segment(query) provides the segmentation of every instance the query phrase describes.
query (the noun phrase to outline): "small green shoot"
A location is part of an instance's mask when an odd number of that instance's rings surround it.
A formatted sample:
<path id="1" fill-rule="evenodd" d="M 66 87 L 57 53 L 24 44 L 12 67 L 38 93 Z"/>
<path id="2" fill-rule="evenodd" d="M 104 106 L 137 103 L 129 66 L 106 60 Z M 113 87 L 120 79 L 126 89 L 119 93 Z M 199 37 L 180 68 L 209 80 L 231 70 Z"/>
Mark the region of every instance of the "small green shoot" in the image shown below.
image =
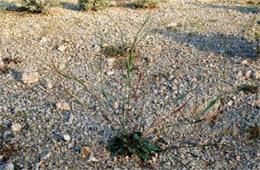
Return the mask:
<path id="1" fill-rule="evenodd" d="M 111 152 L 112 157 L 116 156 L 117 154 L 126 156 L 127 155 L 131 156 L 132 154 L 136 154 L 137 156 L 143 160 L 150 160 L 154 154 L 153 155 L 154 152 L 158 153 L 164 151 L 156 146 L 156 145 L 149 141 L 142 138 L 142 133 L 140 132 L 135 132 L 133 133 L 128 135 L 118 136 L 113 137 L 112 139 L 107 146 L 109 151 Z"/>

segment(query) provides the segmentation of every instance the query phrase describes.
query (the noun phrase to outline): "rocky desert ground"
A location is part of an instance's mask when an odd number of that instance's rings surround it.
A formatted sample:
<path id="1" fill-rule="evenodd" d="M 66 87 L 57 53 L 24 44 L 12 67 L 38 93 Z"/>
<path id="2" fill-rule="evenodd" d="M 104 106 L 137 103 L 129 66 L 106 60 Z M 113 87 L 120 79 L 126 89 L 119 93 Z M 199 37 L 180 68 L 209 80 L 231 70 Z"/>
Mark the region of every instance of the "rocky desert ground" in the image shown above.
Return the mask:
<path id="1" fill-rule="evenodd" d="M 204 2 L 189 0 L 172 0 L 162 1 L 157 9 L 134 9 L 130 4 L 110 7 L 100 11 L 80 11 L 76 0 L 63 0 L 60 7 L 52 8 L 49 14 L 34 14 L 7 10 L 0 13 L 0 155 L 0 169 L 194 169 L 259 169 L 260 154 L 259 143 L 260 101 L 259 97 L 260 69 L 259 51 L 260 21 L 259 6 L 236 2 Z M 111 157 L 106 148 L 108 141 L 123 130 L 117 122 L 121 112 L 125 84 L 126 70 L 124 66 L 125 57 L 119 56 L 113 57 L 103 54 L 100 45 L 101 36 L 107 45 L 119 46 L 124 36 L 130 43 L 149 14 L 150 19 L 144 30 L 143 37 L 137 47 L 138 54 L 133 63 L 132 76 L 133 90 L 135 95 L 131 101 L 130 115 L 131 125 L 139 131 L 144 131 L 160 118 L 170 114 L 184 102 L 186 106 L 179 112 L 169 117 L 164 123 L 168 125 L 190 117 L 206 108 L 217 96 L 226 92 L 225 96 L 208 112 L 204 115 L 204 121 L 194 124 L 170 127 L 165 131 L 147 137 L 162 148 L 171 147 L 168 151 L 154 155 L 151 161 L 141 161 L 136 155 Z M 105 104 L 98 100 L 99 93 L 93 89 L 88 91 L 73 81 L 61 77 L 47 65 L 53 65 L 63 73 L 76 75 L 81 80 L 96 87 L 102 87 L 110 93 L 109 99 L 116 109 L 115 113 Z M 190 89 L 196 89 L 184 100 L 162 107 L 166 102 Z M 229 94 L 228 91 L 245 84 L 255 86 L 254 91 L 245 91 Z M 68 90 L 85 103 L 86 109 L 68 95 Z M 123 3 L 116 0 L 114 4 Z M 138 82 L 141 73 L 143 78 Z"/>

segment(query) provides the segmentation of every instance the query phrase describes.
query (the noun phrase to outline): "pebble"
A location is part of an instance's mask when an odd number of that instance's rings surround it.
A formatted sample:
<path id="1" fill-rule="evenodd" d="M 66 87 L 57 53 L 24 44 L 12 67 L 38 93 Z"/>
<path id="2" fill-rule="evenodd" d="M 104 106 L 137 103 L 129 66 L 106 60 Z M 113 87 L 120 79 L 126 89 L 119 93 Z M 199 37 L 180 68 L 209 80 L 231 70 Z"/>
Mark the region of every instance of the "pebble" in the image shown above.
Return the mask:
<path id="1" fill-rule="evenodd" d="M 22 128 L 22 126 L 18 123 L 14 123 L 13 125 L 12 123 L 11 130 L 14 132 L 20 132 Z"/>
<path id="2" fill-rule="evenodd" d="M 260 80 L 260 72 L 256 72 L 255 75 L 255 79 Z"/>
<path id="3" fill-rule="evenodd" d="M 68 103 L 64 102 L 58 102 L 57 104 L 56 102 L 56 106 L 58 109 L 65 110 L 70 110 L 70 107 Z"/>
<path id="4" fill-rule="evenodd" d="M 177 26 L 177 23 L 174 22 L 169 24 L 165 27 L 167 27 L 169 29 L 173 28 Z"/>
<path id="5" fill-rule="evenodd" d="M 94 157 L 93 153 L 91 153 L 89 157 L 89 161 L 92 162 L 98 162 L 98 159 Z"/>
<path id="6" fill-rule="evenodd" d="M 53 87 L 53 86 L 50 80 L 46 80 L 43 82 L 43 86 L 48 89 L 52 89 Z"/>
<path id="7" fill-rule="evenodd" d="M 113 7 L 116 6 L 117 6 L 117 4 L 115 0 L 111 0 L 109 6 Z"/>
<path id="8" fill-rule="evenodd" d="M 114 108 L 117 109 L 118 109 L 119 106 L 119 102 L 116 101 L 114 104 Z"/>
<path id="9" fill-rule="evenodd" d="M 247 65 L 248 63 L 248 61 L 247 60 L 243 60 L 242 63 L 243 65 Z"/>
<path id="10" fill-rule="evenodd" d="M 14 166 L 13 163 L 5 163 L 7 164 L 0 165 L 0 170 L 14 170 Z"/>
<path id="11" fill-rule="evenodd" d="M 247 71 L 245 75 L 247 79 L 248 78 L 251 78 L 252 74 L 252 70 L 248 70 L 250 71 Z"/>
<path id="12" fill-rule="evenodd" d="M 46 43 L 48 40 L 48 38 L 46 37 L 42 37 L 40 41 L 40 43 Z"/>
<path id="13" fill-rule="evenodd" d="M 108 58 L 107 60 L 108 66 L 112 66 L 115 62 L 116 59 L 114 58 Z"/>
<path id="14" fill-rule="evenodd" d="M 71 139 L 70 135 L 66 134 L 64 134 L 63 137 L 64 140 L 68 142 L 68 141 L 72 140 Z"/>
<path id="15" fill-rule="evenodd" d="M 3 67 L 4 67 L 4 63 L 1 56 L 0 57 L 0 68 Z"/>
<path id="16" fill-rule="evenodd" d="M 178 85 L 179 81 L 176 79 L 174 79 L 173 82 L 175 85 Z"/>
<path id="17" fill-rule="evenodd" d="M 61 62 L 58 66 L 59 70 L 64 70 L 66 68 L 67 60 L 66 62 L 65 60 Z"/>
<path id="18" fill-rule="evenodd" d="M 51 152 L 47 152 L 47 153 L 41 155 L 40 159 L 42 160 L 40 161 L 43 161 L 50 158 L 51 154 Z"/>
<path id="19" fill-rule="evenodd" d="M 109 76 L 115 74 L 115 71 L 107 71 L 106 74 L 107 75 Z"/>
<path id="20" fill-rule="evenodd" d="M 66 46 L 62 45 L 63 46 L 58 47 L 58 50 L 62 52 L 64 52 L 66 50 Z"/>
<path id="21" fill-rule="evenodd" d="M 100 51 L 100 45 L 96 44 L 95 43 L 92 47 L 92 51 L 93 50 L 97 52 Z"/>
<path id="22" fill-rule="evenodd" d="M 233 101 L 229 101 L 227 104 L 228 106 L 232 106 L 233 105 Z"/>
<path id="23" fill-rule="evenodd" d="M 37 72 L 25 72 L 22 74 L 21 81 L 26 84 L 30 84 L 35 83 L 39 81 L 39 73 Z"/>
<path id="24" fill-rule="evenodd" d="M 241 78 L 242 76 L 243 78 L 243 72 L 241 71 L 239 71 L 237 75 L 237 77 Z"/>
<path id="25" fill-rule="evenodd" d="M 89 156 L 91 152 L 91 151 L 90 147 L 86 146 L 85 146 L 81 148 L 81 152 L 80 152 L 82 157 L 84 158 L 85 157 Z"/>
<path id="26" fill-rule="evenodd" d="M 153 60 L 154 59 L 150 56 L 145 56 L 143 57 L 146 62 L 151 63 Z"/>

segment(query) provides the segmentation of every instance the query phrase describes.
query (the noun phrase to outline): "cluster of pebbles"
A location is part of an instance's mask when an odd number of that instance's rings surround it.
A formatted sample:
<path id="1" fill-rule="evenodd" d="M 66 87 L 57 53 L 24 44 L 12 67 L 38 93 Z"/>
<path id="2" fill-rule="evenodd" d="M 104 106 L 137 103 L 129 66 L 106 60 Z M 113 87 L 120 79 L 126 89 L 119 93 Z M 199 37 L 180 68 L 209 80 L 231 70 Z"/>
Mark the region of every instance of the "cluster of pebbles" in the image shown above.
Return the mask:
<path id="1" fill-rule="evenodd" d="M 135 169 L 139 168 L 170 169 L 190 168 L 195 169 L 259 169 L 259 116 L 260 106 L 259 91 L 253 93 L 239 92 L 230 94 L 225 93 L 243 84 L 260 85 L 259 40 L 256 36 L 259 31 L 259 9 L 239 4 L 211 3 L 201 3 L 190 0 L 171 0 L 161 3 L 159 7 L 154 9 L 135 9 L 127 7 L 112 7 L 98 12 L 83 12 L 78 10 L 75 0 L 67 0 L 62 7 L 55 8 L 49 15 L 10 12 L 0 13 L 0 169 L 75 169 L 94 168 Z M 113 135 L 121 133 L 121 128 L 117 121 L 121 114 L 126 72 L 124 68 L 124 60 L 120 61 L 118 57 L 108 57 L 103 54 L 99 44 L 102 36 L 106 45 L 120 46 L 122 40 L 131 42 L 139 28 L 149 15 L 150 19 L 141 35 L 143 39 L 138 45 L 138 55 L 134 61 L 132 74 L 133 94 L 130 111 L 130 126 L 141 132 L 152 126 L 156 120 L 173 112 L 182 103 L 186 104 L 183 110 L 173 115 L 163 122 L 167 126 L 198 113 L 220 94 L 227 94 L 213 109 L 203 116 L 207 120 L 197 124 L 170 127 L 166 130 L 149 137 L 162 148 L 171 147 L 167 152 L 155 154 L 152 160 L 142 162 L 135 156 L 119 156 L 112 158 L 106 148 L 106 144 Z M 91 93 L 75 82 L 61 77 L 50 66 L 54 67 L 63 72 L 76 75 L 87 83 L 99 87 L 103 86 L 110 94 L 109 98 L 116 109 L 116 113 L 98 99 L 99 92 L 90 87 Z M 164 107 L 164 103 L 192 88 L 196 89 L 184 100 Z M 85 109 L 68 95 L 68 89 L 85 103 Z M 104 78 L 101 82 L 101 71 Z"/>

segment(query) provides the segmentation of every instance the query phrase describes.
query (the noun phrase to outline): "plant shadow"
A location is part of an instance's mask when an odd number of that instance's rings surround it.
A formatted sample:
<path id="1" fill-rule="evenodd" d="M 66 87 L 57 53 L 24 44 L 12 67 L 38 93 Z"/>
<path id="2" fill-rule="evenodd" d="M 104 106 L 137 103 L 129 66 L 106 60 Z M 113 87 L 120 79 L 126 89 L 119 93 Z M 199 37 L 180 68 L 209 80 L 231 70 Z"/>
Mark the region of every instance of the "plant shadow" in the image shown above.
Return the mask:
<path id="1" fill-rule="evenodd" d="M 76 11 L 80 11 L 80 7 L 76 4 L 68 2 L 61 2 L 60 5 L 64 8 L 70 10 Z"/>
<path id="2" fill-rule="evenodd" d="M 0 0 L 0 10 L 6 11 L 4 10 L 9 11 L 16 11 L 20 12 L 22 10 L 18 10 L 21 8 L 14 3 L 6 2 L 1 2 Z"/>
<path id="3" fill-rule="evenodd" d="M 206 8 L 210 8 L 225 9 L 235 10 L 240 12 L 242 13 L 251 14 L 249 13 L 254 14 L 258 14 L 260 12 L 259 5 L 255 5 L 251 7 L 252 6 L 230 6 L 222 4 L 217 4 L 207 3 L 199 4 L 201 3 L 192 2 L 188 2 L 188 4 L 200 7 Z"/>
<path id="4" fill-rule="evenodd" d="M 194 47 L 197 49 L 201 51 L 206 51 L 210 53 L 214 53 L 218 55 L 224 55 L 230 57 L 239 57 L 251 59 L 255 59 L 259 58 L 259 54 L 257 52 L 257 41 L 249 41 L 245 38 L 240 36 L 229 35 L 225 35 L 220 33 L 206 35 L 197 33 L 173 33 L 167 30 L 168 31 L 162 30 L 155 31 L 165 36 L 169 37 L 176 42 L 189 44 L 190 47 Z"/>

